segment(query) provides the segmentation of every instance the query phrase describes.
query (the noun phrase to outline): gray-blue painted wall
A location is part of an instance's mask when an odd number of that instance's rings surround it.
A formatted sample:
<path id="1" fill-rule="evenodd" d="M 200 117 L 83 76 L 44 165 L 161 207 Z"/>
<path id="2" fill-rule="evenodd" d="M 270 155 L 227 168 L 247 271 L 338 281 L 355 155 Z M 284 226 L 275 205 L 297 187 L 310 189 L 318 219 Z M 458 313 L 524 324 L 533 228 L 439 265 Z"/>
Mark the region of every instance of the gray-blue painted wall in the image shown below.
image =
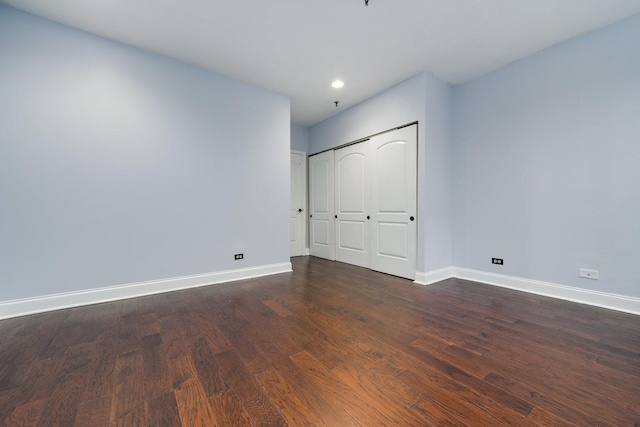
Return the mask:
<path id="1" fill-rule="evenodd" d="M 194 67 L 91 35 L 5 7 L 0 7 L 0 301 L 284 262 L 289 262 L 288 226 L 290 127 L 290 98 Z M 244 261 L 233 261 L 233 253 L 244 252 Z"/>
<path id="2" fill-rule="evenodd" d="M 309 131 L 307 127 L 291 124 L 291 150 L 303 151 L 308 154 L 309 150 Z"/>
<path id="3" fill-rule="evenodd" d="M 640 297 L 640 113 L 640 15 L 559 45 L 454 89 L 453 164 L 454 187 L 454 262 L 456 266 L 510 275 L 628 296 Z M 582 267 L 601 271 L 599 281 L 578 278 L 578 270 Z M 491 257 L 505 258 L 504 266 L 492 266 Z"/>

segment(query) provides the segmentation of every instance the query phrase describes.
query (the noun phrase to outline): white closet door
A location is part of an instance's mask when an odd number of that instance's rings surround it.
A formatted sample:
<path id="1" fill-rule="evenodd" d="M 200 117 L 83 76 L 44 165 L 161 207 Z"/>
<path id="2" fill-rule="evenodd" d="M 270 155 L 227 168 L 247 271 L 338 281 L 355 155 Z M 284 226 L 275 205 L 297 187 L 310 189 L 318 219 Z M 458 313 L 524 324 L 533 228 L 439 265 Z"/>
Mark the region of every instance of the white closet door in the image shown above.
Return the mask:
<path id="1" fill-rule="evenodd" d="M 367 217 L 370 213 L 370 179 L 369 144 L 367 140 L 335 151 L 335 177 L 336 229 L 336 260 L 368 268 L 370 264 L 369 221 Z"/>
<path id="2" fill-rule="evenodd" d="M 372 244 L 371 269 L 411 279 L 415 279 L 417 222 L 416 216 L 417 210 L 417 125 L 412 125 L 370 138 L 372 169 L 372 191 L 371 238 Z"/>
<path id="3" fill-rule="evenodd" d="M 334 151 L 328 151 L 309 157 L 309 209 L 310 255 L 335 261 L 334 201 Z"/>
<path id="4" fill-rule="evenodd" d="M 305 247 L 305 226 L 306 218 L 305 205 L 306 171 L 306 157 L 304 152 L 291 151 L 291 190 L 290 213 L 290 257 L 303 255 Z"/>

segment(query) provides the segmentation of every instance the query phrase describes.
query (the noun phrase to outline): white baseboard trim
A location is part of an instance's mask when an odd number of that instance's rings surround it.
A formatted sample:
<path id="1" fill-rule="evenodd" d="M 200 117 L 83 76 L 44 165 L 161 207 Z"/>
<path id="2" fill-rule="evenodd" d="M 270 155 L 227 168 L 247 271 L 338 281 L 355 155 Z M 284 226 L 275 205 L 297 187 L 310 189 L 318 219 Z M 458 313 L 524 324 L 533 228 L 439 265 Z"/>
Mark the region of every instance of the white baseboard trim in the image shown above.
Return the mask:
<path id="1" fill-rule="evenodd" d="M 640 315 L 640 298 L 636 298 L 566 286 L 557 284 L 504 275 L 469 269 L 456 267 L 452 267 L 452 276 L 456 278 L 484 283 L 511 289 L 570 301 L 619 311 L 633 314 Z"/>
<path id="2" fill-rule="evenodd" d="M 427 272 L 416 272 L 415 277 L 414 283 L 424 285 L 430 285 L 438 282 L 452 277 L 452 267 L 447 267 Z"/>
<path id="3" fill-rule="evenodd" d="M 309 256 L 310 254 L 310 250 L 309 248 L 305 248 L 303 252 L 303 256 Z"/>
<path id="4" fill-rule="evenodd" d="M 291 262 L 233 270 L 115 286 L 10 301 L 0 302 L 0 320 L 37 313 L 100 303 L 210 285 L 288 272 L 292 271 Z M 457 267 L 449 267 L 427 272 L 416 272 L 414 284 L 429 285 L 453 277 L 565 300 L 640 315 L 640 298 L 636 298 L 566 286 L 557 284 Z"/>
<path id="5" fill-rule="evenodd" d="M 0 302 L 0 320 L 15 317 L 85 305 L 89 305 L 173 291 L 253 278 L 293 271 L 290 262 L 282 263 L 195 275 L 143 282 L 57 294 L 31 298 Z"/>

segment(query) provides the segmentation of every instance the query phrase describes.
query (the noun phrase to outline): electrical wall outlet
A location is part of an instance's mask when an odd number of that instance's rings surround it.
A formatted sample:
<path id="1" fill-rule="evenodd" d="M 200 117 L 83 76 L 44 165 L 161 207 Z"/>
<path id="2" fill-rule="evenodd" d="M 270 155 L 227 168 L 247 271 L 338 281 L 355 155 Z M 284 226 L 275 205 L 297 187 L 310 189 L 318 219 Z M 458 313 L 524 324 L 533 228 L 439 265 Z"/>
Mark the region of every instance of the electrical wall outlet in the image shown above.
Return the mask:
<path id="1" fill-rule="evenodd" d="M 234 256 L 234 260 L 242 260 L 243 258 L 243 254 L 241 253 L 239 254 L 235 254 Z"/>
<path id="2" fill-rule="evenodd" d="M 492 258 L 492 264 L 503 265 L 504 263 L 503 259 L 497 258 Z"/>
<path id="3" fill-rule="evenodd" d="M 599 280 L 599 271 L 596 270 L 582 269 L 583 268 L 579 269 L 579 277 L 595 280 Z"/>

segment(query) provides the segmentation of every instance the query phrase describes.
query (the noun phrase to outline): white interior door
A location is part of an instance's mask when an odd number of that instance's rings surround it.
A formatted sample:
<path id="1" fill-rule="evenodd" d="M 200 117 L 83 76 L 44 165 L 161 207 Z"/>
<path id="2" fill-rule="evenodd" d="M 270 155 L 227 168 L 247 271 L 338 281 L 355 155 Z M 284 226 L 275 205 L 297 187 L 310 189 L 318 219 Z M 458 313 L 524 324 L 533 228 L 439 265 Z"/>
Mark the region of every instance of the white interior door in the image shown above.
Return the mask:
<path id="1" fill-rule="evenodd" d="M 367 140 L 359 143 L 335 150 L 335 195 L 336 225 L 336 260 L 368 268 L 370 264 L 369 219 L 370 199 L 369 144 Z"/>
<path id="2" fill-rule="evenodd" d="M 305 236 L 306 232 L 305 228 L 306 216 L 305 208 L 306 176 L 306 157 L 304 152 L 296 151 L 291 151 L 291 191 L 290 214 L 290 256 L 303 256 L 305 247 Z"/>
<path id="3" fill-rule="evenodd" d="M 371 238 L 372 242 L 371 269 L 411 279 L 415 279 L 417 223 L 416 215 L 417 211 L 417 124 L 372 137 L 370 141 L 372 166 L 372 190 Z"/>
<path id="4" fill-rule="evenodd" d="M 334 198 L 334 151 L 328 151 L 309 157 L 309 219 L 310 255 L 335 261 Z"/>

